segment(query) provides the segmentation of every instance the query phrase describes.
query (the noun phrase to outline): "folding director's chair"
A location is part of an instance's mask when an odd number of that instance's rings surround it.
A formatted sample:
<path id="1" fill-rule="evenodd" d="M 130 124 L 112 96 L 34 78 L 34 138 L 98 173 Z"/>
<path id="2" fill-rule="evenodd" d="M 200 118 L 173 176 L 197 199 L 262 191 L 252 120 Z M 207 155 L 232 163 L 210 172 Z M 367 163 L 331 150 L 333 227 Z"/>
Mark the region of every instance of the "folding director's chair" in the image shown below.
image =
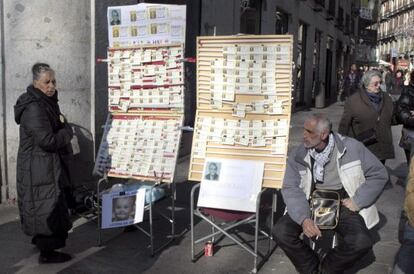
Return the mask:
<path id="1" fill-rule="evenodd" d="M 175 235 L 175 207 L 176 187 L 175 182 L 169 183 L 162 183 L 162 177 L 159 177 L 154 183 L 149 190 L 148 190 L 150 194 L 148 203 L 144 206 L 144 219 L 142 223 L 134 224 L 135 227 L 146 235 L 150 240 L 150 245 L 151 257 L 155 254 L 171 243 L 174 239 L 181 235 Z M 153 225 L 154 213 L 160 216 L 166 220 L 171 224 L 171 234 L 167 236 L 168 240 L 155 249 L 154 242 L 154 232 Z M 102 245 L 101 224 L 101 194 L 100 190 L 103 183 L 110 183 L 106 174 L 99 180 L 97 184 L 97 190 L 98 196 L 97 203 L 98 231 L 98 246 Z M 156 208 L 155 205 L 165 199 L 171 199 L 171 208 L 170 206 L 171 215 L 167 216 Z M 165 189 L 166 196 L 156 201 L 153 201 L 153 190 L 157 187 L 161 187 Z M 144 228 L 145 218 L 145 213 L 148 212 L 148 229 Z"/>
<path id="2" fill-rule="evenodd" d="M 261 230 L 259 224 L 259 217 L 262 194 L 268 189 L 264 188 L 257 194 L 256 208 L 256 212 L 248 212 L 228 210 L 200 207 L 196 206 L 196 193 L 200 189 L 200 182 L 192 188 L 191 195 L 191 257 L 193 262 L 202 255 L 203 251 L 195 254 L 195 245 L 201 243 L 205 243 L 206 240 L 210 240 L 214 244 L 220 243 L 221 236 L 225 236 L 232 240 L 232 241 L 253 256 L 253 267 L 252 272 L 255 273 L 264 263 L 269 257 L 275 248 L 272 233 L 274 220 L 273 217 L 276 210 L 276 193 L 273 191 L 272 204 L 270 207 L 270 224 L 269 231 Z M 195 238 L 194 216 L 198 217 L 210 224 L 212 229 L 211 233 L 200 238 L 196 239 Z M 253 246 L 245 239 L 237 233 L 237 227 L 243 225 L 249 225 L 254 227 L 254 244 Z M 267 240 L 268 240 L 267 250 L 263 253 L 258 250 L 258 241 Z M 259 240 L 259 235 L 263 237 Z M 262 258 L 259 262 L 258 258 Z"/>

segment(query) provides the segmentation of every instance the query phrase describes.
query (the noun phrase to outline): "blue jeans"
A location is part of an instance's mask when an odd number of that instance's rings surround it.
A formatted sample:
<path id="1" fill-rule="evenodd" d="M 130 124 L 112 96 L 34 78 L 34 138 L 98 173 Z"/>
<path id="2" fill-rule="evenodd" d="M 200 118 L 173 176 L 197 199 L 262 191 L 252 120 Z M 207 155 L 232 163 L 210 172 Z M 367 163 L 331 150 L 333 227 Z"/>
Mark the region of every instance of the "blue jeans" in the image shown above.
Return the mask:
<path id="1" fill-rule="evenodd" d="M 413 227 L 407 222 L 405 226 L 404 231 L 403 241 L 398 253 L 396 264 L 394 268 L 393 274 L 405 274 L 412 273 L 414 266 L 413 253 L 414 255 L 414 227 Z"/>

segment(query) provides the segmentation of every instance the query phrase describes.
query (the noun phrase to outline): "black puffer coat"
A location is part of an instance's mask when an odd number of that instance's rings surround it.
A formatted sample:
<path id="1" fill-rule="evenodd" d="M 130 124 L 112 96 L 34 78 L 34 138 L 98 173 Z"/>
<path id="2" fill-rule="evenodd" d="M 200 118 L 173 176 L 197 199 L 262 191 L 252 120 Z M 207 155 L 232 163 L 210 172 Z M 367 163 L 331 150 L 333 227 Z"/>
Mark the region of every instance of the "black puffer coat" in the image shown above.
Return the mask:
<path id="1" fill-rule="evenodd" d="M 414 115 L 411 114 L 411 111 L 414 111 L 414 84 L 409 84 L 411 85 L 405 86 L 403 87 L 400 98 L 397 102 L 397 108 L 398 118 L 405 128 L 414 129 Z"/>
<path id="2" fill-rule="evenodd" d="M 402 87 L 401 95 L 397 102 L 397 113 L 399 122 L 403 125 L 402 136 L 400 142 L 401 147 L 407 150 L 411 150 L 411 143 L 413 142 L 414 134 L 414 115 L 410 112 L 414 111 L 414 84 L 410 82 L 410 85 Z"/>
<path id="3" fill-rule="evenodd" d="M 16 169 L 18 202 L 23 231 L 28 235 L 50 235 L 56 233 L 67 232 L 71 227 L 68 211 L 62 187 L 68 180 L 61 157 L 68 152 L 68 147 L 73 136 L 73 131 L 61 115 L 57 101 L 57 90 L 53 97 L 49 97 L 31 85 L 27 88 L 27 92 L 20 96 L 14 107 L 16 123 L 20 125 L 20 138 Z"/>

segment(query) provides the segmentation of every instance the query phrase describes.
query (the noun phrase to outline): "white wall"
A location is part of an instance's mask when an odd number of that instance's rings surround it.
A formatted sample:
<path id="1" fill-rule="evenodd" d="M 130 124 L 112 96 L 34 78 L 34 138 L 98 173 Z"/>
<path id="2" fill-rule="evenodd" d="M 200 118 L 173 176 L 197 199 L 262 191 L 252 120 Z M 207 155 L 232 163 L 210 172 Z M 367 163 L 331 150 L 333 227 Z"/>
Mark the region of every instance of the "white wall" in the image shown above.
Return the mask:
<path id="1" fill-rule="evenodd" d="M 59 103 L 62 111 L 72 123 L 83 128 L 79 139 L 81 143 L 81 153 L 77 155 L 77 164 L 83 167 L 90 165 L 92 152 L 88 147 L 92 141 L 88 132 L 91 128 L 91 23 L 90 19 L 91 9 L 91 1 L 83 0 L 61 1 L 35 0 L 2 0 L 2 15 L 4 42 L 0 45 L 3 49 L 1 58 L 4 62 L 1 71 L 4 80 L 2 91 L 3 103 L 0 107 L 1 118 L 0 136 L 1 168 L 2 200 L 16 198 L 15 175 L 16 158 L 18 145 L 18 127 L 14 121 L 13 107 L 19 95 L 25 91 L 27 86 L 31 81 L 31 66 L 36 62 L 47 62 L 55 69 L 59 94 Z M 79 180 L 81 174 L 77 174 L 76 180 Z M 78 172 L 85 172 L 81 168 Z"/>

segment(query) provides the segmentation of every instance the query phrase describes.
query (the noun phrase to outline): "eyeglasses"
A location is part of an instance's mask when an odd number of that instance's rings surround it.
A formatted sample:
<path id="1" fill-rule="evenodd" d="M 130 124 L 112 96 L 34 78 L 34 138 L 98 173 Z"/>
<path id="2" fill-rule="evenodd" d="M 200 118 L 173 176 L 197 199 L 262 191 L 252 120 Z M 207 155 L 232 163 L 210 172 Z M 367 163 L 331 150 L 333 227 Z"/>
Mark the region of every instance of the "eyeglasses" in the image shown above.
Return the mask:
<path id="1" fill-rule="evenodd" d="M 382 82 L 381 81 L 375 81 L 377 82 L 372 82 L 369 84 L 373 86 L 377 86 L 381 85 Z"/>

